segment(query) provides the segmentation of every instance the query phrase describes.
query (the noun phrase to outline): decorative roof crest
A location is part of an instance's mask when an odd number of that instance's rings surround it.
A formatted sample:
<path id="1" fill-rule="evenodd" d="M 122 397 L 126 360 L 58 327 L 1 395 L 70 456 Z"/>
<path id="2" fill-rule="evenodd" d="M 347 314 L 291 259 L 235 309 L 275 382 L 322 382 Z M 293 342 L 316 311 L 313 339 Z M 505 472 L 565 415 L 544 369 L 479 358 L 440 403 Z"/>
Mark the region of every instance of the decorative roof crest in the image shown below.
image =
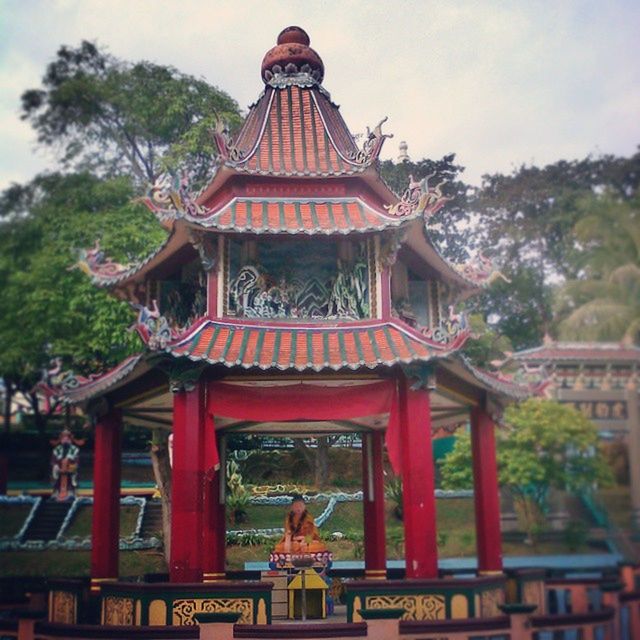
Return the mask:
<path id="1" fill-rule="evenodd" d="M 442 181 L 434 187 L 429 186 L 429 180 L 436 175 L 433 173 L 418 181 L 414 180 L 412 175 L 409 176 L 409 185 L 399 202 L 391 206 L 386 207 L 390 215 L 401 217 L 422 215 L 425 220 L 425 222 L 442 208 L 446 202 L 453 199 L 442 194 L 441 187 L 447 181 Z"/>
<path id="2" fill-rule="evenodd" d="M 481 286 L 488 286 L 497 280 L 501 279 L 508 283 L 512 282 L 496 267 L 495 261 L 491 258 L 486 257 L 480 250 L 471 260 L 463 264 L 453 265 L 454 269 L 467 280 Z"/>
<path id="3" fill-rule="evenodd" d="M 70 268 L 79 268 L 93 279 L 97 280 L 116 277 L 129 271 L 135 266 L 135 262 L 124 265 L 115 262 L 110 258 L 106 257 L 100 246 L 100 241 L 96 240 L 94 247 L 91 249 L 80 249 L 77 264 Z"/>
<path id="4" fill-rule="evenodd" d="M 196 217 L 206 214 L 206 210 L 199 206 L 188 190 L 189 181 L 186 172 L 179 177 L 169 173 L 161 174 L 156 181 L 149 189 L 146 196 L 140 200 L 158 217 L 161 222 L 172 222 L 176 219 L 185 215 Z"/>
<path id="5" fill-rule="evenodd" d="M 388 119 L 387 115 L 371 130 L 367 127 L 366 137 L 361 150 L 351 155 L 350 160 L 357 164 L 368 164 L 378 156 L 385 139 L 389 138 L 393 138 L 393 134 L 382 134 L 382 126 Z"/>
<path id="6" fill-rule="evenodd" d="M 146 346 L 152 350 L 163 350 L 169 342 L 180 335 L 181 330 L 171 326 L 167 318 L 161 314 L 156 300 L 152 300 L 152 308 L 139 304 L 132 304 L 132 307 L 138 310 L 138 316 L 136 322 L 129 327 L 129 331 L 136 331 Z"/>

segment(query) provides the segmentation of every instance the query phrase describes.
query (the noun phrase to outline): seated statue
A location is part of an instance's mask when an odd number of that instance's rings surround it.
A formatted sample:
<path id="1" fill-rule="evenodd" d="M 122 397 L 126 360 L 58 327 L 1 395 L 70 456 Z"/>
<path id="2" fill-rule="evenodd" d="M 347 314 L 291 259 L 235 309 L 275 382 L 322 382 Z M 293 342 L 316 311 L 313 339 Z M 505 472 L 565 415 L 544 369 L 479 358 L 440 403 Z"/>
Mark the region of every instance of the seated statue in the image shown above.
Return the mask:
<path id="1" fill-rule="evenodd" d="M 284 536 L 277 544 L 274 551 L 278 553 L 293 554 L 326 552 L 326 546 L 320 540 L 318 529 L 311 514 L 307 510 L 303 497 L 299 495 L 295 495 L 292 501 L 290 510 L 285 520 L 284 532 Z"/>

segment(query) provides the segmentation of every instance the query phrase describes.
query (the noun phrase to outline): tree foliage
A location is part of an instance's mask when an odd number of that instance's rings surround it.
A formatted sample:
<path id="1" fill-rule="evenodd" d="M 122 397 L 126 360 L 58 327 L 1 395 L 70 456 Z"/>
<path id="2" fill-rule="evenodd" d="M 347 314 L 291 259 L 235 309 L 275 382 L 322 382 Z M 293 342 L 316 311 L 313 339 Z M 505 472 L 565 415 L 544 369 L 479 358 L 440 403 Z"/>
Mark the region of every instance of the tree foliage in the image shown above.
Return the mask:
<path id="1" fill-rule="evenodd" d="M 134 175 L 141 184 L 154 182 L 158 175 L 169 168 L 188 167 L 197 178 L 204 179 L 210 171 L 214 152 L 213 140 L 210 134 L 218 119 L 226 120 L 232 128 L 240 123 L 238 104 L 224 92 L 204 81 L 182 73 L 172 67 L 159 65 L 145 61 L 130 63 L 119 60 L 91 42 L 83 41 L 77 48 L 62 46 L 48 67 L 42 81 L 42 87 L 25 91 L 22 96 L 22 117 L 31 123 L 38 135 L 39 142 L 60 151 L 63 164 L 109 176 L 118 175 Z"/>
<path id="2" fill-rule="evenodd" d="M 408 187 L 411 175 L 415 180 L 430 176 L 429 184 L 434 186 L 444 181 L 442 188 L 443 194 L 452 199 L 429 222 L 428 233 L 430 238 L 441 252 L 454 262 L 464 262 L 467 258 L 470 238 L 469 217 L 467 203 L 468 186 L 459 178 L 465 167 L 455 163 L 455 154 L 449 154 L 438 160 L 423 159 L 416 162 L 406 161 L 397 164 L 390 160 L 383 161 L 380 165 L 380 174 L 391 189 L 401 196 Z"/>
<path id="3" fill-rule="evenodd" d="M 484 176 L 481 187 L 471 196 L 469 206 L 476 222 L 477 241 L 485 254 L 494 257 L 512 283 L 498 282 L 469 306 L 487 318 L 493 315 L 495 330 L 509 337 L 516 349 L 531 347 L 540 343 L 545 333 L 554 333 L 556 326 L 553 298 L 555 289 L 565 281 L 581 278 L 586 260 L 594 257 L 580 241 L 579 223 L 584 214 L 584 199 L 605 190 L 620 201 L 632 198 L 640 183 L 640 152 L 628 158 L 611 156 L 589 157 L 582 160 L 562 161 L 542 167 L 522 166 L 509 175 L 497 174 Z"/>
<path id="4" fill-rule="evenodd" d="M 567 281 L 557 292 L 555 310 L 559 324 L 559 334 L 562 339 L 599 340 L 625 340 L 631 342 L 640 342 L 640 197 L 636 195 L 627 201 L 607 190 L 603 193 L 585 196 L 579 206 L 582 215 L 574 227 L 575 236 L 580 248 L 576 263 L 578 274 L 576 278 Z"/>
<path id="5" fill-rule="evenodd" d="M 3 312 L 0 316 L 0 371 L 6 383 L 26 393 L 30 391 L 54 356 L 63 358 L 64 365 L 78 373 L 96 372 L 113 365 L 140 346 L 136 336 L 126 330 L 134 318 L 130 307 L 94 286 L 86 275 L 73 268 L 79 248 L 90 246 L 99 238 L 104 249 L 116 259 L 126 262 L 151 250 L 164 236 L 154 217 L 140 206 L 131 204 L 132 190 L 130 182 L 124 178 L 101 180 L 87 174 L 37 176 L 28 186 L 10 188 L 0 199 L 0 288 L 2 292 Z"/>
<path id="6" fill-rule="evenodd" d="M 573 492 L 587 491 L 598 483 L 605 485 L 611 481 L 611 472 L 598 448 L 598 436 L 596 426 L 579 412 L 570 406 L 551 401 L 531 398 L 518 405 L 509 407 L 504 414 L 505 428 L 497 431 L 497 450 L 500 485 L 509 491 L 525 516 L 528 526 L 532 527 L 535 523 L 537 516 L 546 512 L 548 492 L 552 488 Z M 471 442 L 469 433 L 465 432 L 457 437 L 453 450 L 446 456 L 441 464 L 443 487 L 450 489 L 471 488 L 473 484 Z"/>

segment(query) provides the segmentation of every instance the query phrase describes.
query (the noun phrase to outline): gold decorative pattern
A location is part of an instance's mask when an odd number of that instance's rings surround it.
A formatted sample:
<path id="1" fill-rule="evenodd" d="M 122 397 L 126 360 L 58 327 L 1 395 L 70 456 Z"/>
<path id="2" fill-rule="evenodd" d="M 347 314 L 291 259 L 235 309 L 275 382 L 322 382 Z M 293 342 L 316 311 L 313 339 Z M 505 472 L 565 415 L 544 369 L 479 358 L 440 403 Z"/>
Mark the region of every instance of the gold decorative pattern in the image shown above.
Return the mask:
<path id="1" fill-rule="evenodd" d="M 50 622 L 73 624 L 76 622 L 76 599 L 73 593 L 62 591 L 51 591 L 50 618 Z"/>
<path id="2" fill-rule="evenodd" d="M 134 621 L 134 604 L 133 599 L 129 598 L 108 596 L 103 601 L 104 619 L 103 623 L 106 625 L 133 625 Z"/>
<path id="3" fill-rule="evenodd" d="M 361 600 L 359 596 L 355 596 L 353 604 L 353 611 L 352 620 L 354 623 L 363 621 L 359 612 L 362 607 Z"/>
<path id="4" fill-rule="evenodd" d="M 523 584 L 522 602 L 529 604 L 535 604 L 539 607 L 537 613 L 542 614 L 544 611 L 544 591 L 543 582 L 539 579 L 534 581 L 528 581 Z"/>
<path id="5" fill-rule="evenodd" d="M 492 617 L 501 615 L 498 605 L 504 603 L 504 593 L 502 589 L 493 589 L 482 592 L 481 599 L 481 617 Z"/>
<path id="6" fill-rule="evenodd" d="M 242 614 L 238 622 L 242 624 L 253 624 L 253 619 L 254 607 L 252 599 L 248 598 L 213 598 L 201 599 L 192 598 L 186 599 L 175 600 L 173 604 L 173 625 L 196 625 L 195 615 L 201 613 L 238 612 Z"/>
<path id="7" fill-rule="evenodd" d="M 366 608 L 373 609 L 382 609 L 401 608 L 405 610 L 405 614 L 401 618 L 407 620 L 440 620 L 445 619 L 445 599 L 444 595 L 417 595 L 393 595 L 367 596 L 365 602 Z"/>

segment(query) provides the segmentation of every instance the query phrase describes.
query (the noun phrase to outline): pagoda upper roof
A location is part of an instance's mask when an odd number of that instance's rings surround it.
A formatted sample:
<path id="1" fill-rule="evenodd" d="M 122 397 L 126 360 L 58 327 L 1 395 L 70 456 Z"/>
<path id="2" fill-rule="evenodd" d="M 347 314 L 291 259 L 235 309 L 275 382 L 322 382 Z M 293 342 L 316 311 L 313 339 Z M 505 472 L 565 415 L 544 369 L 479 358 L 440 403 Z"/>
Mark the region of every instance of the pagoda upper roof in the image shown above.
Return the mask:
<path id="1" fill-rule="evenodd" d="M 329 94 L 321 85 L 325 69 L 319 55 L 309 47 L 309 36 L 300 27 L 289 27 L 279 34 L 276 46 L 267 52 L 262 63 L 262 77 L 266 86 L 259 98 L 250 108 L 248 116 L 236 137 L 232 141 L 221 128 L 216 134 L 222 164 L 240 173 L 284 177 L 317 177 L 344 176 L 361 173 L 376 160 L 386 136 L 381 133 L 380 125 L 368 133 L 363 148 L 359 148 L 340 113 L 338 105 L 332 102 Z"/>

